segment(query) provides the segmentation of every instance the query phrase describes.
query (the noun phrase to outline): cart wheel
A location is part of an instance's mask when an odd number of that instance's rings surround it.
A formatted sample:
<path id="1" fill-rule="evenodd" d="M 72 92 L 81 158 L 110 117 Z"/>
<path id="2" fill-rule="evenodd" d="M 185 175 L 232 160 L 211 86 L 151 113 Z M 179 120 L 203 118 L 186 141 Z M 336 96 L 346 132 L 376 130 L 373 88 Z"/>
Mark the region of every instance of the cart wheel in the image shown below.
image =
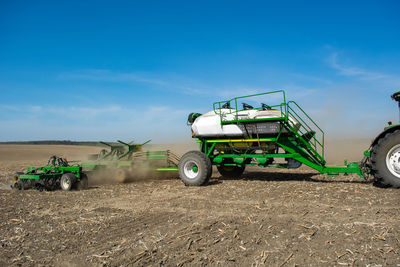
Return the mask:
<path id="1" fill-rule="evenodd" d="M 77 183 L 77 189 L 80 190 L 86 190 L 88 187 L 88 178 L 86 174 L 82 173 L 81 176 L 80 180 Z"/>
<path id="2" fill-rule="evenodd" d="M 179 174 L 180 178 L 186 186 L 198 186 L 206 184 L 211 176 L 212 171 L 212 167 L 210 159 L 203 153 L 199 151 L 190 151 L 183 155 L 179 163 L 178 170 L 179 168 Z"/>
<path id="3" fill-rule="evenodd" d="M 240 166 L 242 167 L 236 166 L 227 166 L 221 165 L 223 166 L 217 166 L 217 168 L 222 177 L 227 178 L 240 178 L 243 173 L 245 169 L 245 165 Z"/>
<path id="4" fill-rule="evenodd" d="M 60 182 L 61 189 L 65 191 L 70 191 L 72 188 L 76 180 L 76 176 L 71 173 L 66 173 L 62 175 Z"/>
<path id="5" fill-rule="evenodd" d="M 389 185 L 395 187 L 400 187 L 400 129 L 393 132 L 386 134 L 383 138 L 379 139 L 378 143 L 374 146 L 372 150 L 371 161 L 376 183 L 379 183 L 383 185 Z"/>

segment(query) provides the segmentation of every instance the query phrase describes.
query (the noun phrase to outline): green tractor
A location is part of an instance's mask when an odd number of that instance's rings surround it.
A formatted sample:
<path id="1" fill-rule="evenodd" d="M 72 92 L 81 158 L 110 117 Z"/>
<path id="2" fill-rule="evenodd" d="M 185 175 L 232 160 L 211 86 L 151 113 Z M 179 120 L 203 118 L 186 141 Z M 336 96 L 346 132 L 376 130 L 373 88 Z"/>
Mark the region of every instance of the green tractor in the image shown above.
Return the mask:
<path id="1" fill-rule="evenodd" d="M 216 166 L 222 177 L 236 178 L 241 176 L 247 166 L 273 167 L 293 169 L 298 168 L 303 164 L 330 176 L 335 176 L 341 173 L 347 174 L 354 173 L 366 179 L 372 175 L 377 183 L 389 186 L 400 187 L 400 124 L 390 124 L 375 139 L 368 150 L 364 151 L 364 157 L 361 162 L 353 163 L 345 162 L 344 166 L 326 166 L 325 153 L 325 135 L 323 131 L 301 107 L 294 101 L 287 101 L 284 90 L 275 91 L 233 98 L 227 101 L 215 102 L 213 106 L 213 110 L 205 114 L 191 113 L 188 118 L 188 123 L 191 127 L 193 138 L 197 138 L 200 145 L 200 151 L 190 151 L 183 155 L 179 163 L 179 175 L 184 184 L 188 186 L 199 186 L 207 183 L 212 173 L 212 165 Z M 400 103 L 400 91 L 392 95 L 393 99 Z M 261 103 L 276 101 L 273 105 Z"/>
<path id="2" fill-rule="evenodd" d="M 364 152 L 365 158 L 365 167 L 374 177 L 374 181 L 385 186 L 392 186 L 398 188 L 400 187 L 400 123 L 394 124 L 389 122 L 382 132 L 373 140 L 369 149 Z M 400 90 L 391 96 L 392 99 L 398 102 L 399 110 L 400 112 Z"/>

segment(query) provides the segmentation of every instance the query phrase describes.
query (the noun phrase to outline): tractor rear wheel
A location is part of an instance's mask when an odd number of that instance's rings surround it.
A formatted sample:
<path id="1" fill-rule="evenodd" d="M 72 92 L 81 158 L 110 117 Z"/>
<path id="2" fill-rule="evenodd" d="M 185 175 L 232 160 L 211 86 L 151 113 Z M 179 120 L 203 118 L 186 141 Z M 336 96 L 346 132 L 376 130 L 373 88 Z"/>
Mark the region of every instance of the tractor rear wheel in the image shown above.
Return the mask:
<path id="1" fill-rule="evenodd" d="M 212 167 L 211 160 L 203 153 L 199 151 L 190 151 L 183 155 L 179 163 L 178 170 L 179 168 L 179 174 L 180 178 L 186 186 L 198 186 L 206 184 L 211 176 L 212 172 Z"/>
<path id="2" fill-rule="evenodd" d="M 217 166 L 217 168 L 222 177 L 227 178 L 240 178 L 243 173 L 245 169 L 245 165 L 240 166 L 228 166 L 220 165 L 222 166 Z"/>
<path id="3" fill-rule="evenodd" d="M 372 148 L 371 158 L 372 168 L 375 178 L 375 182 L 380 183 L 384 185 L 389 185 L 395 187 L 400 187 L 400 130 L 397 130 L 391 133 L 387 133 L 384 137 L 380 138 L 376 145 Z"/>
<path id="4" fill-rule="evenodd" d="M 60 186 L 62 190 L 66 191 L 70 191 L 72 188 L 76 180 L 76 176 L 74 174 L 70 173 L 66 173 L 62 175 L 60 181 Z"/>

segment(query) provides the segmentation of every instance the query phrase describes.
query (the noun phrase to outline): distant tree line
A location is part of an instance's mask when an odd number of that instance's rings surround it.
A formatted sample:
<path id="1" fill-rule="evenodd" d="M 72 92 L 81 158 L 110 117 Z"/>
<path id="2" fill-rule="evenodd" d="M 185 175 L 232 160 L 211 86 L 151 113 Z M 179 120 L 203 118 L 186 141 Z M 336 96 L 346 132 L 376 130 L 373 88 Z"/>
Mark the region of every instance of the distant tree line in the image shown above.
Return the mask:
<path id="1" fill-rule="evenodd" d="M 91 146 L 95 146 L 99 145 L 99 143 L 95 141 L 80 141 L 60 140 L 42 140 L 40 141 L 14 141 L 4 142 L 0 142 L 0 144 L 17 144 L 36 145 L 78 145 Z"/>

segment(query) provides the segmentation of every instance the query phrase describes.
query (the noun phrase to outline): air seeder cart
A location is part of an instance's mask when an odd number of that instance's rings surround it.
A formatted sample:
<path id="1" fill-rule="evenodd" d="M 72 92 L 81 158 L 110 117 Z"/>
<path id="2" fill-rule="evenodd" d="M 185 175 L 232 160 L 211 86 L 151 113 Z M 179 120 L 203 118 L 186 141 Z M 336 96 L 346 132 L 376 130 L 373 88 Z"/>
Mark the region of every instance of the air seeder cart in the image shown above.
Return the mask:
<path id="1" fill-rule="evenodd" d="M 304 164 L 320 172 L 333 176 L 343 173 L 345 174 L 354 173 L 366 179 L 372 174 L 376 182 L 400 188 L 400 124 L 393 125 L 390 123 L 375 139 L 368 150 L 364 151 L 364 157 L 360 163 L 349 163 L 345 162 L 344 166 L 326 166 L 325 153 L 325 133 L 295 101 L 287 101 L 283 90 L 259 94 L 237 97 L 227 101 L 215 102 L 213 106 L 213 110 L 205 114 L 191 113 L 188 118 L 188 124 L 191 125 L 192 135 L 200 145 L 200 151 L 191 151 L 183 155 L 179 163 L 179 175 L 184 184 L 190 186 L 197 186 L 206 184 L 212 174 L 212 165 L 216 165 L 219 172 L 223 177 L 240 177 L 247 166 L 273 167 L 293 169 L 299 167 Z M 260 98 L 266 100 L 265 104 L 257 100 L 253 106 L 248 102 Z M 397 102 L 400 98 L 400 91 L 391 96 Z M 271 105 L 272 100 L 277 104 Z M 247 102 L 240 104 L 243 100 Z"/>

